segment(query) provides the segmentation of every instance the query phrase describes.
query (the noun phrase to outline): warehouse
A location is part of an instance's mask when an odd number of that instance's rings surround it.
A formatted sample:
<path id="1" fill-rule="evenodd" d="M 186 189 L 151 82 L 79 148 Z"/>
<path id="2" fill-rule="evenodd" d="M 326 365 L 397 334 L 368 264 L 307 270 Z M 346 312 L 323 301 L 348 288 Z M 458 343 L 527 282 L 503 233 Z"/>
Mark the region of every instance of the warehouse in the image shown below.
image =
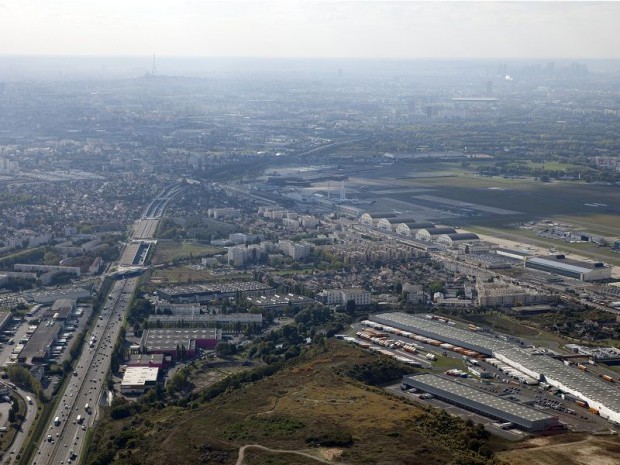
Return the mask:
<path id="1" fill-rule="evenodd" d="M 219 300 L 225 298 L 243 297 L 263 295 L 271 295 L 275 293 L 274 289 L 260 282 L 251 281 L 249 282 L 241 282 L 202 284 L 178 286 L 160 289 L 157 292 L 158 296 L 163 299 L 170 302 L 199 302 Z"/>
<path id="2" fill-rule="evenodd" d="M 141 345 L 142 352 L 149 354 L 164 354 L 173 358 L 182 357 L 186 357 L 190 358 L 195 355 L 197 349 L 214 349 L 217 344 L 221 339 L 221 330 L 210 328 L 189 328 L 171 329 L 150 329 L 146 331 L 142 338 Z"/>
<path id="3" fill-rule="evenodd" d="M 152 367 L 163 368 L 164 364 L 164 354 L 130 354 L 130 358 L 127 364 L 128 367 Z"/>
<path id="4" fill-rule="evenodd" d="M 72 316 L 72 313 L 75 309 L 75 301 L 71 299 L 57 299 L 53 304 L 49 310 L 42 316 L 45 318 L 52 318 L 57 321 L 64 322 Z"/>
<path id="5" fill-rule="evenodd" d="M 403 383 L 407 385 L 433 395 L 439 399 L 485 416 L 504 422 L 509 422 L 518 428 L 530 432 L 550 430 L 561 428 L 558 418 L 533 409 L 478 390 L 461 383 L 443 378 L 433 374 L 422 374 L 413 376 L 407 376 L 403 377 Z"/>
<path id="6" fill-rule="evenodd" d="M 367 213 L 362 214 L 359 220 L 360 223 L 367 226 L 374 226 L 376 222 L 381 219 L 386 218 L 394 218 L 398 215 L 392 212 L 375 212 L 371 214 Z"/>
<path id="7" fill-rule="evenodd" d="M 449 234 L 441 234 L 436 240 L 438 243 L 446 245 L 450 247 L 455 247 L 462 243 L 468 242 L 469 243 L 479 241 L 479 236 L 473 233 L 451 233 Z"/>
<path id="8" fill-rule="evenodd" d="M 159 372 L 159 368 L 155 367 L 147 367 L 142 366 L 138 367 L 127 367 L 121 382 L 121 393 L 126 394 L 142 394 L 148 389 L 156 387 Z"/>
<path id="9" fill-rule="evenodd" d="M 250 306 L 258 308 L 262 310 L 281 311 L 289 309 L 301 309 L 318 304 L 318 302 L 308 297 L 293 294 L 282 295 L 275 294 L 272 296 L 247 297 L 247 300 Z"/>
<path id="10" fill-rule="evenodd" d="M 525 267 L 558 275 L 572 278 L 584 281 L 599 281 L 611 278 L 612 268 L 600 262 L 592 263 L 567 259 L 564 255 L 554 255 L 545 257 L 536 257 L 530 258 L 525 261 Z"/>
<path id="11" fill-rule="evenodd" d="M 457 232 L 453 228 L 447 227 L 437 227 L 433 228 L 428 228 L 420 230 L 416 233 L 415 238 L 419 240 L 426 241 L 436 240 L 440 236 L 446 234 L 454 234 Z"/>
<path id="12" fill-rule="evenodd" d="M 494 349 L 498 349 L 512 347 L 506 342 L 490 338 L 478 333 L 469 331 L 430 319 L 430 314 L 426 317 L 396 312 L 369 316 L 371 320 L 383 324 L 388 325 L 423 336 L 445 342 L 484 354 L 488 355 L 492 355 Z"/>
<path id="13" fill-rule="evenodd" d="M 433 224 L 429 222 L 418 222 L 414 221 L 410 222 L 404 222 L 398 218 L 397 220 L 393 220 L 398 223 L 396 223 L 396 233 L 406 236 L 414 236 L 416 232 L 422 229 L 434 228 Z"/>
<path id="14" fill-rule="evenodd" d="M 25 364 L 30 366 L 46 362 L 50 355 L 51 346 L 54 344 L 63 328 L 62 324 L 58 322 L 44 321 L 37 328 L 23 348 L 18 357 L 19 363 Z"/>
<path id="15" fill-rule="evenodd" d="M 193 327 L 220 328 L 226 332 L 238 332 L 245 327 L 262 328 L 263 320 L 262 314 L 258 313 L 234 313 L 230 314 L 199 314 L 186 316 L 184 315 L 150 315 L 148 321 L 150 327 Z"/>
<path id="16" fill-rule="evenodd" d="M 388 313 L 370 316 L 370 320 L 380 324 L 390 326 L 422 336 L 489 355 L 534 379 L 544 381 L 553 386 L 584 401 L 602 417 L 620 425 L 620 389 L 610 389 L 610 385 L 604 381 L 583 371 L 567 366 L 560 361 L 552 358 L 539 351 L 522 349 L 514 343 L 480 333 L 458 328 L 447 323 L 445 319 L 437 320 L 433 315 L 420 316 L 401 313 Z"/>

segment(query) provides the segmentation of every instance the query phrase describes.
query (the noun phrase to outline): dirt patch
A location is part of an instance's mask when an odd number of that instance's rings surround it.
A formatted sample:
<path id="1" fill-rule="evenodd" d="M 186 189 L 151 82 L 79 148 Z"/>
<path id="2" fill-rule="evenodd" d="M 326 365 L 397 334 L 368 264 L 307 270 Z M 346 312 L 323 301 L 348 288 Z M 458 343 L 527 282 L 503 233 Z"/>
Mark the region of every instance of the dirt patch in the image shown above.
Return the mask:
<path id="1" fill-rule="evenodd" d="M 342 449 L 334 448 L 328 448 L 324 449 L 321 449 L 320 454 L 321 452 L 321 456 L 328 460 L 332 461 L 338 459 L 342 456 L 343 451 Z"/>
<path id="2" fill-rule="evenodd" d="M 616 465 L 620 463 L 620 456 L 619 449 L 620 441 L 616 436 L 612 439 L 605 439 L 593 437 L 589 437 L 583 440 L 571 443 L 558 443 L 552 438 L 535 438 L 527 441 L 524 448 L 499 453 L 498 458 L 511 465 Z"/>

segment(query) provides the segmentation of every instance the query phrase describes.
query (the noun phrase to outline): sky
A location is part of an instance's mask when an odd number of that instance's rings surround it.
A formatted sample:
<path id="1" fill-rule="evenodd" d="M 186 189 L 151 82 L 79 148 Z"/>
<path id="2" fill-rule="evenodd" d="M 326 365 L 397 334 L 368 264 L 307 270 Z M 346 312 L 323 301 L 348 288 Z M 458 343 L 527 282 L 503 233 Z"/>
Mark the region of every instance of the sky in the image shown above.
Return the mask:
<path id="1" fill-rule="evenodd" d="M 620 2 L 461 2 L 284 0 L 280 1 L 132 0 L 0 0 L 0 55 L 38 55 L 124 56 L 219 57 L 381 58 L 394 59 L 425 58 L 529 58 L 580 59 L 620 58 Z"/>

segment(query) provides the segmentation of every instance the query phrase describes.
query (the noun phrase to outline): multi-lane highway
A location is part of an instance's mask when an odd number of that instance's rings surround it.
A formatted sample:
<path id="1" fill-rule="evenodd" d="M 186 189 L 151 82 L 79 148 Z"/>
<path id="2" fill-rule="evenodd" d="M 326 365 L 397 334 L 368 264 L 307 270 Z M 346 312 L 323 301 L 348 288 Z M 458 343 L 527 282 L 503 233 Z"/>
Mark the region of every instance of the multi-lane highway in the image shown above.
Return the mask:
<path id="1" fill-rule="evenodd" d="M 117 340 L 126 314 L 138 282 L 138 277 L 116 280 L 102 310 L 89 333 L 85 337 L 84 348 L 74 371 L 65 384 L 64 391 L 56 401 L 56 409 L 50 418 L 50 422 L 31 461 L 32 465 L 57 465 L 79 461 L 85 444 L 84 439 L 87 429 L 93 425 L 97 418 L 99 405 L 109 402 L 105 384 L 110 366 L 112 351 Z M 161 217 L 172 198 L 188 187 L 178 184 L 164 189 L 145 211 L 142 220 L 147 220 Z M 128 243 L 138 236 L 152 238 L 156 229 L 151 221 L 143 222 L 144 228 L 135 229 Z"/>
<path id="2" fill-rule="evenodd" d="M 125 313 L 137 284 L 137 278 L 116 281 L 113 286 L 110 295 L 91 332 L 86 335 L 84 349 L 77 363 L 77 367 L 68 380 L 65 391 L 57 402 L 57 406 L 43 439 L 32 461 L 36 465 L 54 465 L 70 463 L 81 455 L 85 432 L 88 427 L 92 426 L 97 416 L 100 399 L 107 400 L 107 392 L 104 385 L 109 367 L 114 344 L 119 335 Z"/>

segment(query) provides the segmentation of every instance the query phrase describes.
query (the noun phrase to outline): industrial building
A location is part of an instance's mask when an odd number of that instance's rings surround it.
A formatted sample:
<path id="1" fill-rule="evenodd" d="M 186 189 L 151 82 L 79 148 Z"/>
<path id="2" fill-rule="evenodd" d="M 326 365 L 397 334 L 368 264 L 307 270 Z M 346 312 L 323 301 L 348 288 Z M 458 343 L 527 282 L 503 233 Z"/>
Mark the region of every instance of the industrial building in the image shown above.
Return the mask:
<path id="1" fill-rule="evenodd" d="M 43 322 L 39 325 L 21 351 L 18 356 L 18 362 L 30 366 L 38 364 L 46 363 L 50 356 L 51 348 L 63 329 L 63 323 L 49 320 Z"/>
<path id="2" fill-rule="evenodd" d="M 70 299 L 74 300 L 90 298 L 92 290 L 80 287 L 71 286 L 50 290 L 30 292 L 24 292 L 24 296 L 27 300 L 43 304 L 50 304 L 59 299 Z"/>
<path id="3" fill-rule="evenodd" d="M 461 383 L 432 374 L 422 374 L 402 377 L 404 384 L 430 394 L 441 400 L 502 422 L 511 422 L 515 427 L 530 432 L 543 431 L 561 427 L 558 418 L 488 393 L 483 392 Z"/>
<path id="4" fill-rule="evenodd" d="M 121 383 L 121 393 L 126 394 L 142 394 L 147 390 L 156 387 L 159 372 L 159 368 L 153 367 L 135 366 L 137 367 L 127 367 L 123 376 Z"/>
<path id="5" fill-rule="evenodd" d="M 450 227 L 435 227 L 433 228 L 428 228 L 417 231 L 415 237 L 416 239 L 428 242 L 430 241 L 434 241 L 442 235 L 451 234 L 455 234 L 456 230 Z"/>
<path id="6" fill-rule="evenodd" d="M 449 247 L 456 247 L 462 243 L 471 243 L 480 240 L 477 234 L 471 233 L 452 233 L 448 234 L 442 234 L 436 238 L 436 242 L 445 245 Z"/>
<path id="7" fill-rule="evenodd" d="M 497 254 L 516 261 L 523 262 L 528 258 L 532 256 L 532 254 L 525 250 L 515 249 L 511 249 L 499 247 L 495 251 L 496 255 Z"/>
<path id="8" fill-rule="evenodd" d="M 534 257 L 530 258 L 525 261 L 525 267 L 558 275 L 572 278 L 584 281 L 599 281 L 611 278 L 612 267 L 600 262 L 592 263 L 568 259 L 563 255 L 553 255 L 545 257 Z"/>
<path id="9" fill-rule="evenodd" d="M 262 310 L 283 311 L 289 308 L 294 309 L 303 309 L 317 304 L 318 302 L 308 297 L 288 293 L 290 294 L 282 295 L 275 294 L 271 296 L 247 297 L 247 300 L 250 305 Z"/>
<path id="10" fill-rule="evenodd" d="M 149 316 L 148 321 L 150 327 L 156 327 L 160 325 L 163 327 L 206 327 L 219 328 L 226 332 L 236 332 L 247 326 L 262 327 L 263 319 L 262 314 L 258 313 L 233 313 L 231 314 L 206 314 L 184 315 L 153 315 Z"/>
<path id="11" fill-rule="evenodd" d="M 145 332 L 140 343 L 142 353 L 153 354 L 163 354 L 169 356 L 174 359 L 184 355 L 189 358 L 195 355 L 197 349 L 214 349 L 217 344 L 221 339 L 221 330 L 212 328 L 169 328 L 165 329 L 150 329 Z"/>
<path id="12" fill-rule="evenodd" d="M 57 299 L 53 304 L 48 311 L 43 314 L 43 318 L 50 318 L 64 323 L 68 318 L 69 320 L 72 314 L 75 309 L 75 301 L 70 299 Z"/>
<path id="13" fill-rule="evenodd" d="M 371 214 L 369 213 L 363 213 L 359 219 L 359 222 L 364 225 L 373 227 L 377 224 L 379 220 L 386 218 L 394 218 L 398 215 L 392 212 L 375 212 Z"/>
<path id="14" fill-rule="evenodd" d="M 208 284 L 202 284 L 179 286 L 159 289 L 157 293 L 160 298 L 172 302 L 205 302 L 219 300 L 225 298 L 243 297 L 263 295 L 271 295 L 275 293 L 275 289 L 262 283 L 253 281 L 247 282 L 216 283 Z"/>
<path id="15" fill-rule="evenodd" d="M 422 229 L 432 228 L 435 226 L 429 222 L 418 222 L 414 221 L 410 222 L 404 222 L 398 219 L 393 222 L 399 221 L 396 224 L 396 233 L 402 235 L 409 237 L 414 236 L 416 232 Z"/>
<path id="16" fill-rule="evenodd" d="M 162 368 L 164 365 L 164 354 L 130 354 L 130 358 L 127 364 L 128 367 L 153 367 Z"/>
<path id="17" fill-rule="evenodd" d="M 7 326 L 9 322 L 10 322 L 12 318 L 12 314 L 10 311 L 6 310 L 0 310 L 0 330 L 4 330 Z"/>
<path id="18" fill-rule="evenodd" d="M 388 313 L 370 316 L 371 321 L 390 326 L 438 341 L 447 343 L 493 357 L 535 380 L 543 381 L 585 402 L 602 417 L 620 425 L 620 389 L 611 389 L 608 383 L 583 371 L 566 365 L 560 361 L 550 357 L 539 351 L 524 349 L 506 338 L 501 339 L 476 331 L 470 331 L 456 327 L 445 319 L 439 319 L 430 315 L 423 316 L 400 313 Z"/>
<path id="19" fill-rule="evenodd" d="M 478 296 L 478 305 L 486 307 L 526 305 L 530 305 L 555 302 L 558 297 L 549 294 L 541 293 L 506 283 L 496 282 L 490 283 L 482 281 L 477 281 L 476 285 L 476 289 Z"/>
<path id="20" fill-rule="evenodd" d="M 320 292 L 318 296 L 325 305 L 346 305 L 347 302 L 351 300 L 355 302 L 356 306 L 370 305 L 371 301 L 371 294 L 370 292 L 360 288 L 350 288 L 346 289 L 326 289 Z"/>

